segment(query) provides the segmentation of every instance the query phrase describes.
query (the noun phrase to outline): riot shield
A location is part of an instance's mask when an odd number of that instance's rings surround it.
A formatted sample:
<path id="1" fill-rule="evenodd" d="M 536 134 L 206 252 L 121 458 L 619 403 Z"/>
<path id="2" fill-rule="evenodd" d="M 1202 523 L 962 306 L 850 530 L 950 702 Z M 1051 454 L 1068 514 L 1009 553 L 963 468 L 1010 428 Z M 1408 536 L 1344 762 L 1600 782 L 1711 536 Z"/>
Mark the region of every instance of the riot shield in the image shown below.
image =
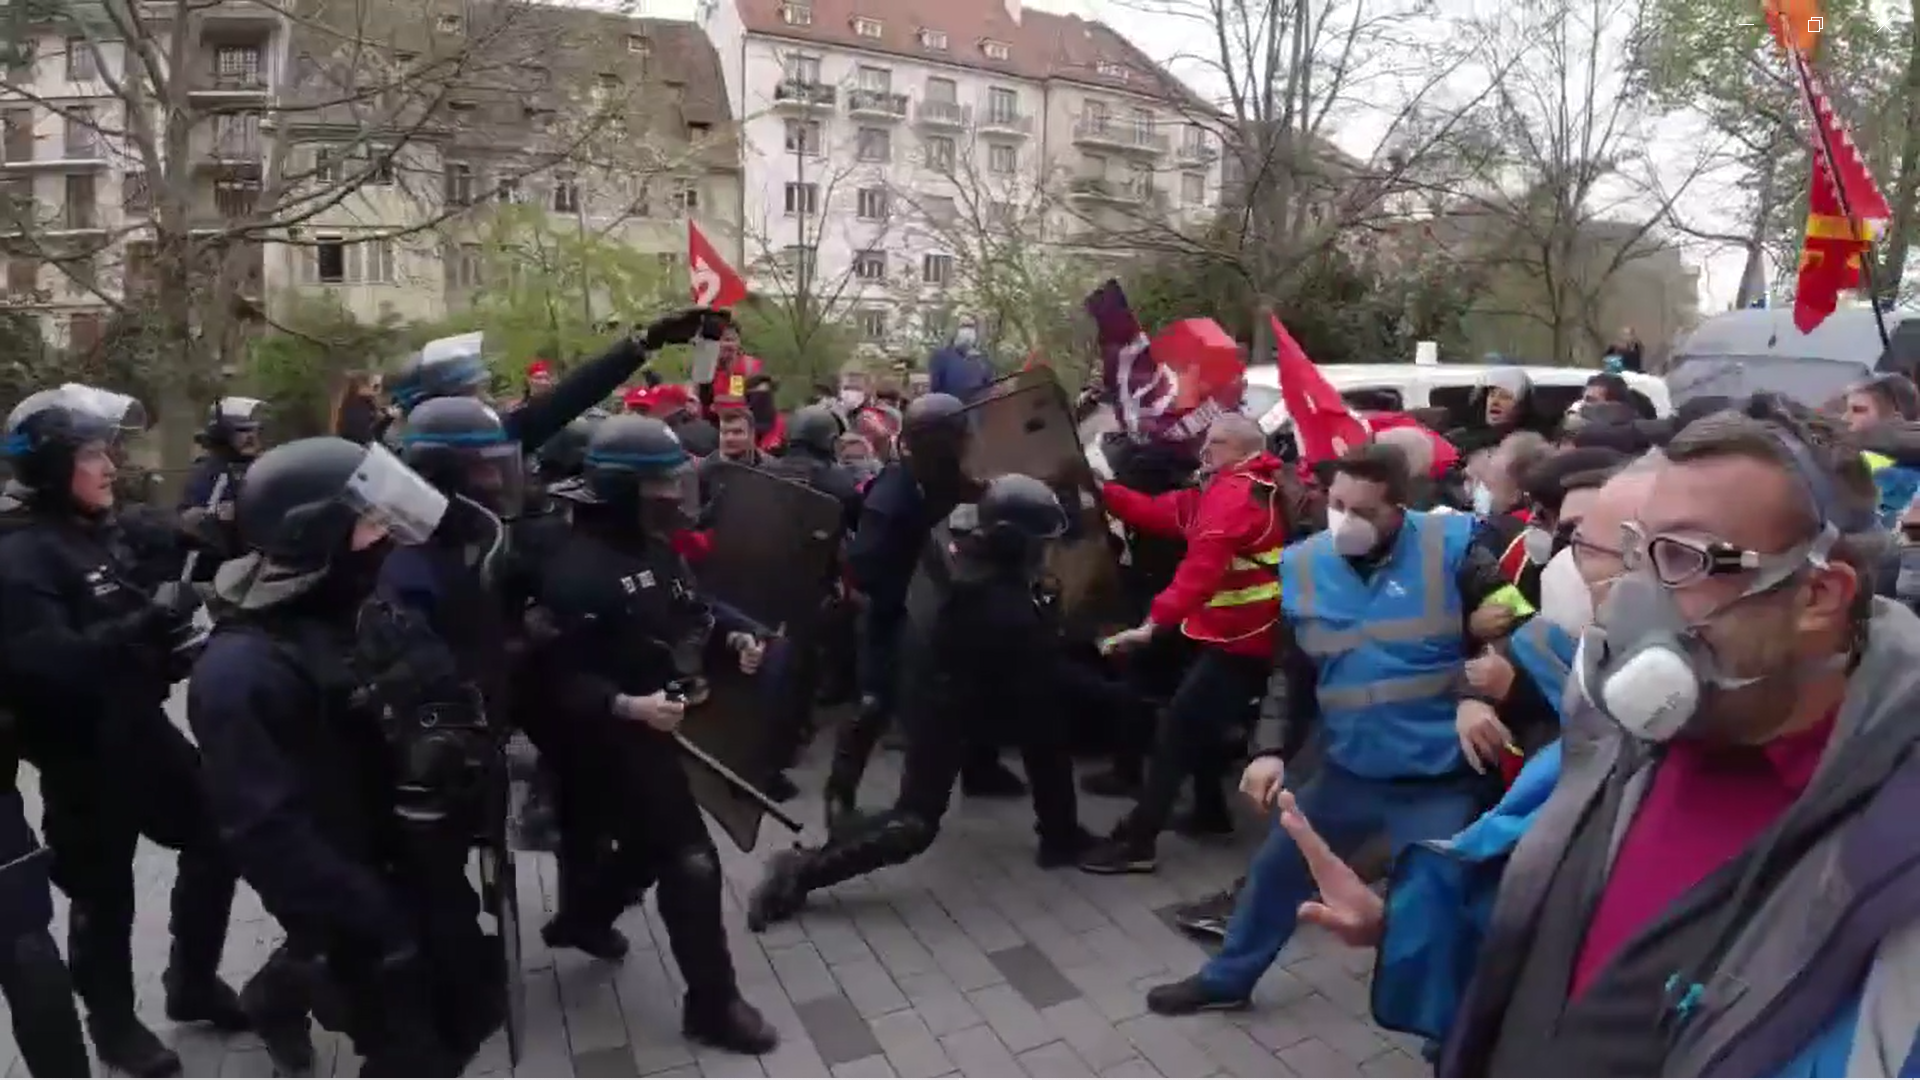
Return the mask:
<path id="1" fill-rule="evenodd" d="M 786 628 L 791 636 L 805 638 L 820 612 L 824 584 L 836 561 L 843 514 L 841 501 L 804 485 L 755 468 L 726 461 L 709 464 L 703 477 L 713 500 L 706 513 L 713 547 L 694 569 L 701 591 L 772 629 Z"/>
<path id="2" fill-rule="evenodd" d="M 762 669 L 754 677 L 740 674 L 726 649 L 710 649 L 719 669 L 706 671 L 698 693 L 691 694 L 681 732 L 693 746 L 684 763 L 696 798 L 742 851 L 752 850 L 769 804 L 755 793 L 783 766 L 784 725 L 792 724 L 791 692 L 799 692 L 801 651 L 813 648 L 825 587 L 838 555 L 843 510 L 840 501 L 804 485 L 748 466 L 716 461 L 703 476 L 713 500 L 707 512 L 711 550 L 693 569 L 703 595 L 742 613 L 775 634 Z"/>
<path id="3" fill-rule="evenodd" d="M 1099 497 L 1099 487 L 1080 444 L 1069 398 L 1050 370 L 1032 368 L 991 384 L 984 396 L 967 407 L 970 435 L 962 466 L 970 478 L 982 483 L 1009 473 L 1027 474 L 1048 483 L 1059 495 L 1072 523 L 1068 532 L 1049 554 L 1048 570 L 1059 586 L 1062 612 L 1070 633 L 1077 637 L 1100 634 L 1129 624 L 1118 563 Z"/>

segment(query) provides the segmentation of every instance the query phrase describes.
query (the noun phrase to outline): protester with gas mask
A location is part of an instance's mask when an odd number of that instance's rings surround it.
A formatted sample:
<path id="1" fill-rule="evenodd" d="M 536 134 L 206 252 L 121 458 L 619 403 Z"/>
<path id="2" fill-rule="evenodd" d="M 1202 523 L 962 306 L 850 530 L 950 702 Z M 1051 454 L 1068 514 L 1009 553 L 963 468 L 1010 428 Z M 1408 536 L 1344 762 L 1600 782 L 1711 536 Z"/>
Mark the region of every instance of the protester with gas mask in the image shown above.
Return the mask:
<path id="1" fill-rule="evenodd" d="M 1407 478 L 1404 458 L 1390 447 L 1367 444 L 1336 460 L 1328 493 L 1328 529 L 1284 551 L 1279 578 L 1282 618 L 1273 631 L 1274 668 L 1253 741 L 1256 753 L 1243 774 L 1240 790 L 1267 810 L 1286 783 L 1286 760 L 1304 746 L 1311 726 L 1319 726 L 1325 761 L 1301 792 L 1302 803 L 1345 854 L 1384 831 L 1397 847 L 1454 834 L 1488 805 L 1488 785 L 1469 765 L 1456 732 L 1461 667 L 1476 648 L 1469 617 L 1509 586 L 1485 550 L 1472 542 L 1473 520 L 1467 516 L 1426 514 L 1405 509 Z M 1314 889 L 1291 838 L 1274 829 L 1256 854 L 1220 952 L 1195 976 L 1155 988 L 1146 996 L 1149 1008 L 1165 1016 L 1242 1006 L 1293 932 L 1298 908 Z"/>
<path id="2" fill-rule="evenodd" d="M 1872 561 L 1881 542 L 1873 517 L 1875 492 L 1863 463 L 1825 424 L 1758 400 L 1742 411 L 1703 418 L 1676 435 L 1619 539 L 1626 557 L 1580 643 L 1558 781 L 1508 863 L 1467 989 L 1456 1010 L 1437 1002 L 1431 1016 L 1445 1029 L 1439 1076 L 1635 1075 L 1896 1076 L 1920 1068 L 1912 987 L 1920 982 L 1920 942 L 1911 890 L 1920 886 L 1914 819 L 1920 625 L 1911 612 L 1871 596 Z M 1356 927 L 1378 924 L 1341 900 Z"/>

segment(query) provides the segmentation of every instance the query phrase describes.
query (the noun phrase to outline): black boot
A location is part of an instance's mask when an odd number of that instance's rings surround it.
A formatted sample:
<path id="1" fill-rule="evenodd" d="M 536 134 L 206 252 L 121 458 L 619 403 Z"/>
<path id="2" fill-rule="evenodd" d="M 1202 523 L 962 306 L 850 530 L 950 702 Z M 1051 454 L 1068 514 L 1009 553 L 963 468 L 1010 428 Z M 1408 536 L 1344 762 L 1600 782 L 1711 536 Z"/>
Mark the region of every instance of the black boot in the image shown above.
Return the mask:
<path id="1" fill-rule="evenodd" d="M 229 924 L 236 878 L 221 854 L 198 847 L 182 851 L 172 895 L 169 929 L 172 937 L 168 969 L 163 976 L 166 1016 L 179 1024 L 205 1023 L 221 1031 L 233 1033 L 249 1031 L 248 1020 L 234 991 L 217 974 Z"/>
<path id="2" fill-rule="evenodd" d="M 817 852 L 806 849 L 794 849 L 776 854 L 766 865 L 762 879 L 749 896 L 747 907 L 747 923 L 750 930 L 756 933 L 764 932 L 770 925 L 791 919 L 804 906 L 808 890 L 803 885 L 809 863 L 817 857 Z"/>
<path id="3" fill-rule="evenodd" d="M 769 925 L 792 918 L 804 905 L 807 894 L 888 866 L 903 864 L 928 849 L 937 833 L 937 824 L 895 811 L 864 819 L 859 825 L 817 849 L 796 848 L 776 855 L 768 862 L 762 880 L 748 897 L 748 927 L 758 934 Z"/>
<path id="4" fill-rule="evenodd" d="M 315 1075 L 316 1055 L 309 1015 L 318 965 L 317 958 L 303 955 L 292 944 L 282 944 L 243 988 L 238 999 L 252 1029 L 259 1034 L 277 1077 L 306 1077 Z"/>
<path id="5" fill-rule="evenodd" d="M 736 995 L 723 1003 L 712 1005 L 703 1004 L 690 994 L 686 999 L 683 1011 L 683 1035 L 694 1042 L 735 1054 L 757 1056 L 772 1052 L 779 1045 L 779 1033 L 755 1008 Z"/>
<path id="6" fill-rule="evenodd" d="M 588 923 L 568 916 L 564 913 L 548 921 L 541 929 L 542 940 L 550 949 L 572 948 L 604 962 L 621 962 L 630 952 L 630 942 L 624 934 L 610 923 Z"/>
<path id="7" fill-rule="evenodd" d="M 97 1056 L 108 1067 L 135 1077 L 165 1077 L 182 1075 L 181 1059 L 130 1011 L 109 1013 L 88 1012 L 86 1026 Z"/>
<path id="8" fill-rule="evenodd" d="M 131 912 L 98 912 L 76 903 L 69 913 L 69 962 L 75 989 L 87 1008 L 86 1027 L 98 1058 L 110 1068 L 139 1077 L 177 1076 L 182 1068 L 180 1058 L 140 1021 L 135 1012 L 131 950 Z"/>

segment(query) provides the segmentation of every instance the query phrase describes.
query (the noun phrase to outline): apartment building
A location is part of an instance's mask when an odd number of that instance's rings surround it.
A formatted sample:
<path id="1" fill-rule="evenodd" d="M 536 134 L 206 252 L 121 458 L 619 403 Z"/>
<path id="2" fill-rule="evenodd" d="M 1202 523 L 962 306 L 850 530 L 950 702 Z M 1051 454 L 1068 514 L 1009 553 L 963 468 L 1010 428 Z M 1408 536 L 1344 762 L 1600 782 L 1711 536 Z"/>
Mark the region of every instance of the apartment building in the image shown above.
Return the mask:
<path id="1" fill-rule="evenodd" d="M 875 342 L 917 335 L 923 328 L 901 324 L 917 317 L 942 318 L 937 299 L 954 284 L 957 264 L 986 237 L 1016 235 L 1039 244 L 1108 248 L 1144 231 L 1206 214 L 1218 201 L 1221 157 L 1207 106 L 1127 40 L 1102 23 L 1022 7 L 1019 0 L 951 0 L 940 4 L 886 5 L 875 0 L 722 0 L 706 15 L 746 141 L 742 222 L 751 277 L 762 291 L 804 288 L 851 305 L 864 335 Z"/>
<path id="2" fill-rule="evenodd" d="M 497 203 L 548 208 L 550 221 L 657 253 L 665 264 L 684 258 L 686 217 L 693 215 L 722 247 L 738 250 L 739 155 L 717 56 L 704 34 L 688 23 L 622 17 L 519 0 L 416 6 L 381 0 L 317 0 L 290 20 L 284 8 L 250 0 L 192 4 L 184 26 L 171 23 L 175 5 L 154 5 L 142 33 L 151 54 L 191 56 L 191 70 L 130 92 L 122 44 L 62 13 L 0 30 L 7 88 L 0 90 L 0 255 L 6 267 L 0 303 L 35 313 L 49 341 L 83 348 L 98 337 L 115 298 L 155 286 L 155 241 L 186 234 L 198 292 L 217 279 L 239 300 L 268 305 L 276 295 L 328 293 L 362 318 L 435 319 L 468 302 L 482 283 L 476 250 Z M 187 102 L 184 130 L 171 132 L 126 108 L 127 102 L 177 94 Z M 187 149 L 183 161 L 168 152 L 178 138 Z"/>

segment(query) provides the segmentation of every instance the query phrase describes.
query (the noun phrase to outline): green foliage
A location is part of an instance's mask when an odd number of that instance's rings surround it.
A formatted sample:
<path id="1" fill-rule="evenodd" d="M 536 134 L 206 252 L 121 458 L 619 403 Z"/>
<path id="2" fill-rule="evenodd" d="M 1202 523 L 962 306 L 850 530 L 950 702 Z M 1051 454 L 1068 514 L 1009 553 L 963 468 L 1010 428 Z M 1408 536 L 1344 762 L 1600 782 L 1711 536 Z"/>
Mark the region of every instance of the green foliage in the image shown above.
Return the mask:
<path id="1" fill-rule="evenodd" d="M 326 433 L 330 429 L 332 401 L 350 373 L 380 369 L 404 353 L 413 343 L 410 332 L 393 319 L 370 325 L 361 323 L 333 297 L 295 299 L 276 317 L 276 331 L 252 341 L 236 390 L 261 398 L 269 402 L 271 435 L 277 441 Z"/>
<path id="2" fill-rule="evenodd" d="M 733 312 L 743 351 L 763 361 L 769 374 L 775 377 L 783 406 L 794 406 L 811 399 L 814 383 L 833 383 L 842 367 L 855 356 L 859 343 L 858 331 L 841 319 L 822 319 L 798 314 L 789 303 L 747 303 Z"/>
<path id="3" fill-rule="evenodd" d="M 62 378 L 60 353 L 45 342 L 37 318 L 15 310 L 0 310 L 0 405 L 9 410 L 27 395 L 54 383 Z"/>
<path id="4" fill-rule="evenodd" d="M 686 294 L 656 254 L 639 251 L 600 233 L 555 222 L 537 207 L 509 206 L 500 208 L 489 221 L 483 239 L 482 287 L 472 308 L 442 332 L 481 328 L 486 334 L 486 351 L 498 377 L 517 386 L 527 364 L 545 358 L 562 369 L 597 354 L 606 345 L 609 321 L 639 326 Z M 665 357 L 656 362 L 670 370 L 678 358 Z"/>

